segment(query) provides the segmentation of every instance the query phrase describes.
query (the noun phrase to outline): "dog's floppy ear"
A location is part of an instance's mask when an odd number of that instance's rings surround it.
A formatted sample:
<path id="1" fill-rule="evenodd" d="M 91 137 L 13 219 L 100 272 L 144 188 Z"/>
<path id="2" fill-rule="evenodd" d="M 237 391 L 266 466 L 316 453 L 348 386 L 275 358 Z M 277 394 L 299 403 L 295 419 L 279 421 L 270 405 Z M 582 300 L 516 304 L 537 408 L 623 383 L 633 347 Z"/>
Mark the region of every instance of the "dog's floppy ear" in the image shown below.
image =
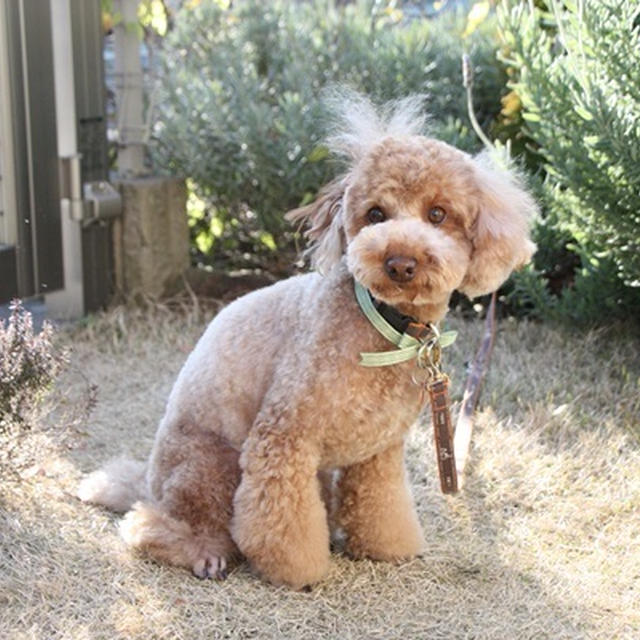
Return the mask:
<path id="1" fill-rule="evenodd" d="M 344 252 L 345 239 L 343 221 L 343 203 L 345 191 L 348 185 L 348 176 L 340 176 L 321 189 L 315 201 L 308 205 L 288 212 L 284 217 L 288 220 L 294 222 L 298 221 L 307 223 L 309 227 L 305 234 L 311 243 L 304 253 L 310 256 L 312 266 L 322 273 L 327 273 L 340 259 Z"/>
<path id="2" fill-rule="evenodd" d="M 459 290 L 471 298 L 494 291 L 507 279 L 511 272 L 529 262 L 536 248 L 529 235 L 529 228 L 532 217 L 538 213 L 535 201 L 520 185 L 516 176 L 509 171 L 493 166 L 487 154 L 481 154 L 472 160 L 480 192 L 479 203 L 474 229 L 473 243 L 474 247 L 470 265 Z"/>

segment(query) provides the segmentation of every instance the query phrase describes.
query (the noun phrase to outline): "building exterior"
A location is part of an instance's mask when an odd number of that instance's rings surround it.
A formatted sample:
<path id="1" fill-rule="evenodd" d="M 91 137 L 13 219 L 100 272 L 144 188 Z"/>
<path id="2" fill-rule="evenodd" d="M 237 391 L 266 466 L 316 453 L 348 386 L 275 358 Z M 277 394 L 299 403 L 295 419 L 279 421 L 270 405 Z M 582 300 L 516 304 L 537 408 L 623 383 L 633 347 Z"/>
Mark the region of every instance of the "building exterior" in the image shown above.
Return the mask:
<path id="1" fill-rule="evenodd" d="M 52 316 L 76 317 L 103 306 L 108 299 L 113 287 L 112 219 L 120 212 L 120 196 L 108 183 L 100 0 L 0 0 L 0 304 L 14 297 L 24 298 L 43 297 Z"/>

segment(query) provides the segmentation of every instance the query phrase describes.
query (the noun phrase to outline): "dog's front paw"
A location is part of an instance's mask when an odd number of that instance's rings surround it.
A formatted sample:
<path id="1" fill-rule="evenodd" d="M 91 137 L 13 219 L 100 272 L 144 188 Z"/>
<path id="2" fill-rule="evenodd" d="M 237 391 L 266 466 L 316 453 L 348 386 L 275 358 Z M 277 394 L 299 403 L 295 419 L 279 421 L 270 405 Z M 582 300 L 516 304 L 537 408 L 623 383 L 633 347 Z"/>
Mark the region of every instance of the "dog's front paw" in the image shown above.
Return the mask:
<path id="1" fill-rule="evenodd" d="M 264 578 L 275 585 L 285 585 L 295 590 L 311 591 L 312 586 L 324 579 L 329 569 L 329 555 L 327 551 L 313 558 L 307 557 L 297 562 L 295 558 L 288 557 L 283 562 L 275 563 L 268 560 L 265 563 L 264 558 L 254 557 L 250 562 L 253 568 Z"/>
<path id="2" fill-rule="evenodd" d="M 236 495 L 235 511 L 231 527 L 232 537 L 240 551 L 247 559 L 253 570 L 274 585 L 285 585 L 297 590 L 323 579 L 329 568 L 329 533 L 326 515 L 318 492 L 306 502 L 299 500 L 296 507 L 263 509 L 261 503 L 249 502 L 250 498 L 261 495 L 256 491 L 246 491 L 248 484 L 242 485 Z M 281 503 L 292 504 L 282 492 L 278 495 Z M 275 498 L 270 504 L 278 504 Z"/>
<path id="3" fill-rule="evenodd" d="M 277 586 L 282 585 L 298 590 L 317 583 L 325 577 L 329 567 L 329 556 L 328 533 L 323 531 L 321 536 L 308 536 L 295 538 L 280 531 L 278 535 L 270 535 L 270 531 L 262 527 L 256 530 L 244 523 L 241 528 L 237 518 L 235 522 L 234 540 L 254 571 L 263 578 Z"/>
<path id="4" fill-rule="evenodd" d="M 377 528 L 371 527 L 366 529 L 352 530 L 348 536 L 345 548 L 346 553 L 355 558 L 367 558 L 390 562 L 401 562 L 420 555 L 425 551 L 425 541 L 421 530 L 411 522 L 405 527 L 399 527 L 395 529 L 390 526 L 386 528 Z"/>

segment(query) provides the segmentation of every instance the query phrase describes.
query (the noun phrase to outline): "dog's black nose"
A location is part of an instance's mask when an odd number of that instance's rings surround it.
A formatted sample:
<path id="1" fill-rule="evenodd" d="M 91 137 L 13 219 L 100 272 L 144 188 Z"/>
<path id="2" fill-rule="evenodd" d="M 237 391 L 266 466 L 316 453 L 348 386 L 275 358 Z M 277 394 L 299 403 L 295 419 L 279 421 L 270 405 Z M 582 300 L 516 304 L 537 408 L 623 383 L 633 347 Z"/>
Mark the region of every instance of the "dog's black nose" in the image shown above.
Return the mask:
<path id="1" fill-rule="evenodd" d="M 399 282 L 406 282 L 410 281 L 414 278 L 416 270 L 417 262 L 413 257 L 401 256 L 392 256 L 386 259 L 384 265 L 387 275 L 393 280 Z"/>

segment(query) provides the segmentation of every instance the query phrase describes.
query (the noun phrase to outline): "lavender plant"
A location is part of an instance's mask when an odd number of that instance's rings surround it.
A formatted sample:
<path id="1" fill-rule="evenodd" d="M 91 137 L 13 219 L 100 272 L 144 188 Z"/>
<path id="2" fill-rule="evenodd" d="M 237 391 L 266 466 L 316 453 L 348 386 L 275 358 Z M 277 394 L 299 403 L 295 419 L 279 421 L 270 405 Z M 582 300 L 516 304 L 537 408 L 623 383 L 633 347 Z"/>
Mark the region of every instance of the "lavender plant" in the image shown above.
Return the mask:
<path id="1" fill-rule="evenodd" d="M 53 343 L 53 327 L 46 320 L 39 334 L 34 331 L 32 314 L 25 309 L 20 301 L 16 300 L 10 304 L 11 315 L 8 320 L 0 321 L 0 438 L 10 437 L 16 433 L 30 430 L 41 402 L 57 376 L 68 363 L 68 353 L 55 347 Z"/>

